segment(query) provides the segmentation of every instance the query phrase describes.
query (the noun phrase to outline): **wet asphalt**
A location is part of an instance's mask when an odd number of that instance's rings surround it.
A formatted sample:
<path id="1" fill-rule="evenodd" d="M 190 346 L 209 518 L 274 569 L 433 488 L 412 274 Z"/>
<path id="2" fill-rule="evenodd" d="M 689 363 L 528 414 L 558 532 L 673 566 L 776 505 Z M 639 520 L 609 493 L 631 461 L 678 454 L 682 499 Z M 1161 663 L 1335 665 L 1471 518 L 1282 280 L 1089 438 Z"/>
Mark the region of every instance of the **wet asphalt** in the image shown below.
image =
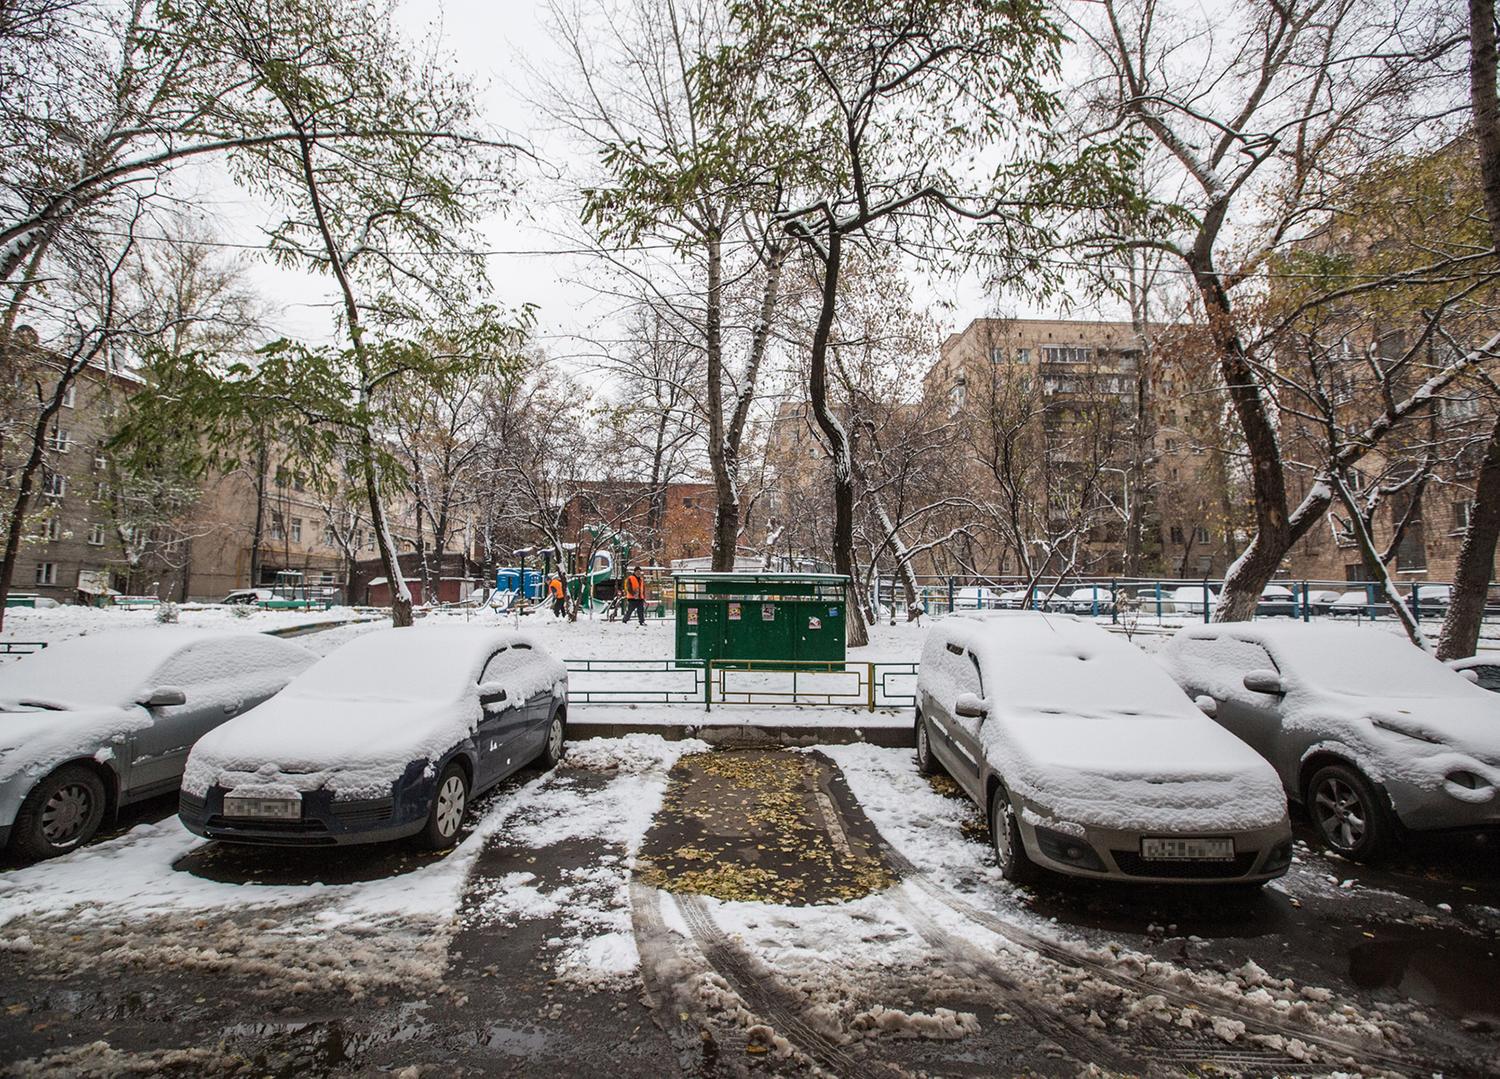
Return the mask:
<path id="1" fill-rule="evenodd" d="M 56 965 L 49 950 L 0 952 L 0 1069 L 21 1075 L 26 1062 L 51 1061 L 49 1074 L 591 1076 L 803 1074 L 815 1067 L 834 1074 L 1074 1074 L 1087 1063 L 1088 1049 L 1037 1023 L 999 1023 L 1001 1006 L 973 995 L 947 1002 L 979 1013 L 983 1035 L 946 1043 L 890 1043 L 877 1054 L 821 1043 L 816 1031 L 805 1032 L 806 1058 L 776 1059 L 740 1032 L 691 1013 L 656 966 L 624 984 L 578 985 L 555 975 L 556 916 L 497 924 L 481 916 L 484 902 L 510 873 L 529 872 L 543 892 L 559 888 L 574 872 L 627 852 L 601 840 L 570 840 L 539 849 L 515 848 L 501 831 L 480 854 L 466 887 L 441 987 L 360 997 L 326 989 L 279 993 L 254 976 L 144 962 L 104 948 L 80 964 Z M 1410 1032 L 1409 1074 L 1490 1075 L 1500 1059 L 1500 851 L 1470 839 L 1432 839 L 1380 869 L 1353 865 L 1299 843 L 1298 888 L 1230 902 L 1208 891 L 1069 884 L 1032 889 L 1024 899 L 1031 912 L 1100 945 L 1112 941 L 1183 965 L 1227 971 L 1251 959 L 1275 976 L 1331 988 L 1369 1010 L 1422 1008 Z M 638 878 L 645 886 L 694 894 L 782 903 L 834 902 L 889 885 L 894 871 L 834 766 L 811 755 L 763 751 L 687 759 L 675 770 L 663 810 L 643 846 Z M 175 869 L 219 881 L 331 884 L 408 872 L 436 856 L 401 847 L 306 853 L 206 846 L 180 861 Z M 698 937 L 708 962 L 759 1011 L 786 1016 L 789 1005 L 774 976 L 711 932 Z M 166 816 L 174 808 L 166 801 L 135 809 L 121 827 Z M 913 983 L 896 992 L 918 1003 L 939 998 Z M 968 832 L 983 859 L 985 832 L 977 814 Z M 610 776 L 579 772 L 574 782 L 598 789 Z M 485 800 L 503 796 L 536 775 L 524 773 Z M 83 942 L 90 929 L 81 924 L 58 932 Z M 830 827 L 830 803 L 844 824 Z"/>

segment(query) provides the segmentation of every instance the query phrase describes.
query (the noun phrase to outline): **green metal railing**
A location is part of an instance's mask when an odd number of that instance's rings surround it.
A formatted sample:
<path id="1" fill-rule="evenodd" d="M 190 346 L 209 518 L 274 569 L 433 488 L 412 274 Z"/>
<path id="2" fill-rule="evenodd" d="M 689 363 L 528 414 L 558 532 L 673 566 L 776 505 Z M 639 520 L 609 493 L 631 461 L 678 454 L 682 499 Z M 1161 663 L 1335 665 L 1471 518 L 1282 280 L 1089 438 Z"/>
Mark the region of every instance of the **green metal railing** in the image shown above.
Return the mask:
<path id="1" fill-rule="evenodd" d="M 701 704 L 706 711 L 716 705 L 742 705 L 863 708 L 872 712 L 881 707 L 897 708 L 914 706 L 918 664 L 812 660 L 808 661 L 717 659 L 713 661 L 595 659 L 565 661 L 569 676 L 569 699 L 579 704 Z"/>
<path id="2" fill-rule="evenodd" d="M 47 647 L 47 642 L 0 641 L 0 656 L 20 656 L 32 654 Z"/>

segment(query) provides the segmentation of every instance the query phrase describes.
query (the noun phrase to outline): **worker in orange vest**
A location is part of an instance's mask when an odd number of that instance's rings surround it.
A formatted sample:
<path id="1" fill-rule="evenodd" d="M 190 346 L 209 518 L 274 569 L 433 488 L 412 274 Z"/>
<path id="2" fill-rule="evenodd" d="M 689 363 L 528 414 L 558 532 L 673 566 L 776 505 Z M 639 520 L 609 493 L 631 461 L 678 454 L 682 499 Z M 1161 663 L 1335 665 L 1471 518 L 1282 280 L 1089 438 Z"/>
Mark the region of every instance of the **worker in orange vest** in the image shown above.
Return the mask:
<path id="1" fill-rule="evenodd" d="M 566 616 L 566 604 L 565 589 L 559 574 L 555 573 L 549 578 L 547 588 L 552 601 L 552 607 L 555 619 Z"/>
<path id="2" fill-rule="evenodd" d="M 640 574 L 640 567 L 636 566 L 629 571 L 624 580 L 623 594 L 627 604 L 623 622 L 627 625 L 633 614 L 637 616 L 640 624 L 644 628 L 645 618 L 645 595 L 643 579 Z"/>

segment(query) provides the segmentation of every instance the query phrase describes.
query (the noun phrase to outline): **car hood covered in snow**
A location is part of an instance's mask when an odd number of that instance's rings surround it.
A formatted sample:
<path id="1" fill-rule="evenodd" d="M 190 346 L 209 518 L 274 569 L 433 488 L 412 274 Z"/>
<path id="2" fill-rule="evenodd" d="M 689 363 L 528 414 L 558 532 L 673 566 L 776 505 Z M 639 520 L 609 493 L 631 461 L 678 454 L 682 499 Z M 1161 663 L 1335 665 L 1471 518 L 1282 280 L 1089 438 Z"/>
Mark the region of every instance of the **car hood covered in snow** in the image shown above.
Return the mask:
<path id="1" fill-rule="evenodd" d="M 189 758 L 182 789 L 200 798 L 211 785 L 308 790 L 328 788 L 344 799 L 382 798 L 413 761 L 435 762 L 472 735 L 481 715 L 476 682 L 488 658 L 515 644 L 529 645 L 535 657 L 506 675 L 508 699 L 516 702 L 566 679 L 565 668 L 524 635 L 504 630 L 457 625 L 381 631 L 358 637 L 307 670 L 276 697 L 209 733 L 196 744 Z"/>
<path id="2" fill-rule="evenodd" d="M 67 759 L 108 753 L 111 740 L 150 724 L 150 716 L 141 708 L 96 707 L 76 710 L 21 709 L 0 711 L 0 784 L 21 774 L 39 776 Z"/>

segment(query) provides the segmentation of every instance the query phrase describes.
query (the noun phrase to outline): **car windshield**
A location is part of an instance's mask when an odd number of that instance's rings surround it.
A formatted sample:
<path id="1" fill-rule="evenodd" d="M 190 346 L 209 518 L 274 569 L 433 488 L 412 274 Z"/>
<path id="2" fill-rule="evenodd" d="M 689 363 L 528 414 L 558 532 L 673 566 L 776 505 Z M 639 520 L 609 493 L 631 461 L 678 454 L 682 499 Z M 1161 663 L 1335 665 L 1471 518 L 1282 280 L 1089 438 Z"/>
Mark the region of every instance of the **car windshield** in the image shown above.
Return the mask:
<path id="1" fill-rule="evenodd" d="M 348 642 L 305 671 L 287 687 L 286 695 L 351 700 L 404 702 L 428 702 L 454 700 L 476 683 L 478 663 L 472 647 L 465 647 L 449 634 L 407 630 L 385 630 Z"/>
<path id="2" fill-rule="evenodd" d="M 118 641 L 110 642 L 97 638 L 63 642 L 12 662 L 0 671 L 0 707 L 64 709 L 106 706 L 122 707 L 131 704 L 147 676 L 160 665 L 162 657 L 154 651 L 147 657 Z"/>
<path id="3" fill-rule="evenodd" d="M 1277 661 L 1287 662 L 1294 673 L 1320 687 L 1343 694 L 1367 697 L 1414 698 L 1463 696 L 1484 692 L 1445 665 L 1401 638 L 1373 630 L 1361 631 L 1361 639 L 1354 648 L 1343 635 L 1323 641 L 1290 642 L 1278 650 Z"/>

